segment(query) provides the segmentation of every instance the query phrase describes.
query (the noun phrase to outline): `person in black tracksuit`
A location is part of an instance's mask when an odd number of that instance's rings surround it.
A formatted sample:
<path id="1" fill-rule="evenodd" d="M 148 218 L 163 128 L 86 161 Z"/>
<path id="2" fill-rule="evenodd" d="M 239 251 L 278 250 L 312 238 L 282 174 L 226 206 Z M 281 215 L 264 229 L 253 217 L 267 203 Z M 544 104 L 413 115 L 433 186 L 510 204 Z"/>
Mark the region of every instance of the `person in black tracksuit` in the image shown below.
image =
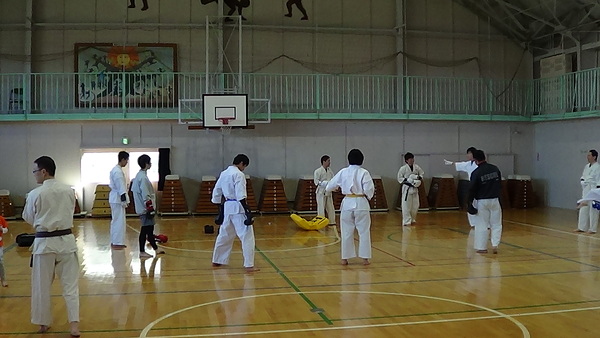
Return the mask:
<path id="1" fill-rule="evenodd" d="M 501 193 L 501 171 L 494 165 L 487 163 L 485 155 L 482 150 L 477 150 L 473 153 L 473 157 L 479 167 L 471 174 L 468 198 L 468 210 L 469 214 L 476 215 L 479 219 L 475 226 L 474 247 L 477 253 L 487 253 L 487 241 L 488 237 L 487 232 L 488 228 L 491 229 L 492 250 L 495 255 L 501 239 L 502 229 L 502 212 L 499 200 Z"/>

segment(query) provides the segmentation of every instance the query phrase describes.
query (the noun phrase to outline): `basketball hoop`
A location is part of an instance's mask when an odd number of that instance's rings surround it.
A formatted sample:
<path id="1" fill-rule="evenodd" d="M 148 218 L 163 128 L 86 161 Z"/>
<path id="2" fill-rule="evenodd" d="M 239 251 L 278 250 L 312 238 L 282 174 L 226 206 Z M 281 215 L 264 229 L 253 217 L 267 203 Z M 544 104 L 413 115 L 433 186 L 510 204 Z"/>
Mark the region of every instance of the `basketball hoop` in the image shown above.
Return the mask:
<path id="1" fill-rule="evenodd" d="M 224 125 L 220 127 L 222 135 L 230 135 L 232 130 L 232 126 L 231 126 Z"/>
<path id="2" fill-rule="evenodd" d="M 216 119 L 222 123 L 221 127 L 220 127 L 222 135 L 227 135 L 231 134 L 232 127 L 233 126 L 229 125 L 230 118 L 225 118 L 218 118 Z"/>

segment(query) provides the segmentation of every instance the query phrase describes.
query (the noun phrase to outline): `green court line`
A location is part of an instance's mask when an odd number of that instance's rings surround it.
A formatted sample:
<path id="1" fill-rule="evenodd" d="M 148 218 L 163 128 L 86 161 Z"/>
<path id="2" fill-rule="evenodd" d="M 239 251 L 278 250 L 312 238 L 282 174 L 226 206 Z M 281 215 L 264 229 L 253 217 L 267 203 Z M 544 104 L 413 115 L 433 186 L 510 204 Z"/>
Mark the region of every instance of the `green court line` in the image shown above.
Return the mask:
<path id="1" fill-rule="evenodd" d="M 328 287 L 351 286 L 374 285 L 380 285 L 399 284 L 412 283 L 456 281 L 471 279 L 509 278 L 518 277 L 538 276 L 577 273 L 578 274 L 584 272 L 597 272 L 597 269 L 591 269 L 589 270 L 579 270 L 557 271 L 533 273 L 511 274 L 492 276 L 464 277 L 445 278 L 433 279 L 409 280 L 397 280 L 377 282 L 363 283 L 326 284 L 308 285 L 304 288 L 319 288 Z M 125 296 L 146 295 L 150 294 L 157 295 L 152 291 L 146 292 L 111 293 L 97 294 L 80 294 L 80 297 L 93 297 L 116 296 Z M 159 294 L 174 294 L 197 293 L 204 293 L 218 291 L 215 289 L 199 289 L 197 290 L 175 291 L 163 291 Z M 0 299 L 21 298 L 29 298 L 29 295 L 0 295 Z M 276 290 L 287 289 L 288 286 L 280 287 L 268 287 L 254 288 L 257 290 Z M 221 291 L 239 291 L 239 289 L 218 290 Z M 57 294 L 50 297 L 62 298 L 62 295 Z"/>
<path id="2" fill-rule="evenodd" d="M 307 320 L 303 321 L 285 321 L 242 324 L 217 325 L 174 327 L 153 328 L 153 331 L 201 329 L 224 328 L 247 327 L 254 327 L 272 325 L 305 324 L 316 323 L 322 322 L 321 320 Z M 384 316 L 362 317 L 353 317 L 347 318 L 331 319 L 332 322 L 346 321 L 351 320 L 366 320 L 387 319 L 402 318 L 420 316 L 425 316 L 446 315 L 485 312 L 485 310 L 479 309 L 454 311 L 433 312 Z M 511 307 L 493 308 L 497 311 L 545 307 L 582 304 L 600 302 L 600 300 L 589 300 L 583 301 L 543 304 L 537 304 Z M 82 331 L 82 333 L 99 333 L 122 332 L 139 332 L 141 329 L 125 329 L 121 330 L 96 330 Z M 30 332 L 0 332 L 0 335 L 28 335 L 33 334 Z M 66 331 L 54 331 L 51 333 L 69 333 Z"/>
<path id="3" fill-rule="evenodd" d="M 514 244 L 509 243 L 504 241 L 499 242 L 510 247 L 511 247 L 520 249 L 533 252 L 544 255 L 552 257 L 558 259 L 590 267 L 597 269 L 600 269 L 600 266 L 595 265 L 582 262 L 572 259 L 557 255 L 549 253 L 539 250 L 528 248 Z M 449 228 L 443 228 L 447 230 L 464 234 L 468 234 L 467 233 L 461 230 Z"/>
<path id="4" fill-rule="evenodd" d="M 314 310 L 319 309 L 299 288 L 286 276 L 284 272 L 279 269 L 267 256 L 266 254 L 261 251 L 258 247 L 255 247 L 257 252 L 268 262 L 285 281 L 298 293 L 305 302 L 311 306 L 311 309 Z M 318 312 L 319 316 L 329 325 L 333 325 L 333 322 L 322 312 Z"/>
<path id="5" fill-rule="evenodd" d="M 11 250 L 17 246 L 17 244 L 16 243 L 12 243 L 12 244 L 6 247 L 4 247 L 4 251 L 6 252 Z"/>

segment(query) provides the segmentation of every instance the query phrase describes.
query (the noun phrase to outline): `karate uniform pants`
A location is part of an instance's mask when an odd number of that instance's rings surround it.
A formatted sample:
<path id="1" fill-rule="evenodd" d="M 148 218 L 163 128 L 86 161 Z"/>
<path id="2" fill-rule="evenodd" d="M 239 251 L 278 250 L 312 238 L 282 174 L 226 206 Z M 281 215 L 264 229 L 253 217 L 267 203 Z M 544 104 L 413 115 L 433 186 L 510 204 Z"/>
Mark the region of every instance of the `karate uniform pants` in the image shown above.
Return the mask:
<path id="1" fill-rule="evenodd" d="M 125 245 L 126 218 L 126 210 L 121 203 L 110 203 L 111 211 L 111 219 L 110 228 L 111 244 L 116 245 Z"/>
<path id="2" fill-rule="evenodd" d="M 417 193 L 407 195 L 407 191 L 409 187 L 404 185 L 402 189 L 403 189 L 402 196 L 401 195 L 402 201 L 401 206 L 403 219 L 402 224 L 405 225 L 410 225 L 416 221 L 417 214 L 419 207 L 419 194 Z"/>
<path id="3" fill-rule="evenodd" d="M 584 231 L 597 232 L 598 225 L 599 219 L 600 211 L 592 207 L 592 201 L 587 201 L 588 205 L 584 206 L 579 209 L 578 226 L 578 230 Z"/>
<path id="4" fill-rule="evenodd" d="M 255 239 L 252 225 L 248 226 L 244 224 L 246 217 L 244 214 L 226 214 L 222 225 L 220 226 L 218 235 L 215 244 L 212 261 L 214 263 L 226 265 L 228 264 L 234 240 L 236 236 L 240 239 L 242 246 L 242 252 L 244 260 L 244 267 L 254 267 L 254 257 Z"/>
<path id="5" fill-rule="evenodd" d="M 371 222 L 369 210 L 342 210 L 340 218 L 341 226 L 341 259 L 347 259 L 356 257 L 356 253 L 354 241 L 354 231 L 357 230 L 359 235 L 359 242 L 358 257 L 365 259 L 371 259 L 371 247 L 370 230 Z"/>
<path id="6" fill-rule="evenodd" d="M 475 225 L 474 244 L 475 250 L 487 250 L 488 228 L 491 230 L 491 242 L 493 247 L 497 247 L 500 243 L 502 231 L 502 211 L 498 198 L 494 198 L 492 199 L 483 199 L 477 200 L 476 207 L 478 209 L 477 220 Z"/>
<path id="7" fill-rule="evenodd" d="M 477 215 L 472 215 L 467 213 L 468 219 L 468 221 L 471 227 L 475 227 L 477 222 L 478 222 L 478 218 Z"/>
<path id="8" fill-rule="evenodd" d="M 336 223 L 335 216 L 335 211 L 333 203 L 333 198 L 331 195 L 327 196 L 318 192 L 316 195 L 317 209 L 317 215 L 319 216 L 326 217 L 325 212 L 327 213 L 327 217 L 330 225 L 334 224 Z"/>
<path id="9" fill-rule="evenodd" d="M 78 287 L 79 269 L 79 265 L 77 253 L 60 254 L 50 253 L 33 255 L 33 262 L 31 280 L 32 289 L 31 296 L 31 321 L 33 324 L 50 326 L 52 322 L 51 286 L 54 279 L 55 274 L 59 277 L 62 288 L 62 293 L 66 303 L 68 319 L 69 322 L 79 322 L 79 291 Z"/>

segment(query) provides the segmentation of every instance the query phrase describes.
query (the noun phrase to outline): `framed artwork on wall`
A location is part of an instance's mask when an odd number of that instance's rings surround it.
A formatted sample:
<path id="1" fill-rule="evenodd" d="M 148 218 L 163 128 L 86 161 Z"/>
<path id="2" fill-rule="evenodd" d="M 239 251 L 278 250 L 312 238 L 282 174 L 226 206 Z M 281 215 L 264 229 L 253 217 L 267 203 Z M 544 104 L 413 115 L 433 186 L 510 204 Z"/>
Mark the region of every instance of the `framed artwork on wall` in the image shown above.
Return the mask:
<path id="1" fill-rule="evenodd" d="M 177 44 L 139 44 L 135 46 L 119 46 L 107 43 L 76 43 L 74 48 L 76 80 L 76 106 L 145 108 L 154 107 L 174 107 L 177 103 L 177 83 L 176 79 L 177 65 Z"/>

